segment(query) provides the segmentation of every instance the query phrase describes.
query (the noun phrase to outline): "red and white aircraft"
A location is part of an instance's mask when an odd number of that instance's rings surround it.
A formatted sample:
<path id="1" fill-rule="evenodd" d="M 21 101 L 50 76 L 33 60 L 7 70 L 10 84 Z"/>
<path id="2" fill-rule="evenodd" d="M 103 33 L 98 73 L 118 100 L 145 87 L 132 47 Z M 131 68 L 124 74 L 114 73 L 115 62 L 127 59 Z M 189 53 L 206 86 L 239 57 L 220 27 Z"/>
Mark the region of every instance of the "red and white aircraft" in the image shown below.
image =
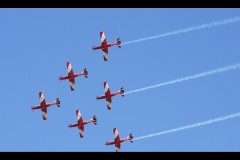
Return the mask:
<path id="1" fill-rule="evenodd" d="M 36 106 L 32 106 L 31 109 L 33 110 L 37 109 L 41 109 L 42 113 L 43 120 L 46 120 L 47 118 L 47 107 L 49 107 L 53 105 L 57 105 L 57 107 L 60 107 L 60 100 L 58 97 L 54 102 L 48 103 L 46 103 L 46 100 L 45 100 L 43 92 L 39 92 L 40 105 Z"/>
<path id="2" fill-rule="evenodd" d="M 113 130 L 114 134 L 114 141 L 104 143 L 106 144 L 104 145 L 111 145 L 115 144 L 116 152 L 119 152 L 120 151 L 120 147 L 121 145 L 120 146 L 121 143 L 129 140 L 132 144 L 133 140 L 133 136 L 131 132 L 130 135 L 126 138 L 124 138 L 120 139 L 119 133 L 117 129 L 118 128 L 114 128 Z"/>
<path id="3" fill-rule="evenodd" d="M 71 63 L 69 62 L 67 62 L 68 76 L 60 76 L 59 79 L 60 81 L 63 80 L 69 79 L 70 85 L 71 92 L 72 91 L 74 91 L 75 83 L 75 77 L 82 76 L 80 75 L 85 75 L 85 78 L 88 78 L 88 73 L 87 68 L 84 68 L 84 71 L 80 73 L 74 74 Z"/>
<path id="4" fill-rule="evenodd" d="M 122 97 L 124 97 L 124 90 L 122 86 L 119 91 L 115 92 L 112 92 L 111 94 L 108 83 L 106 82 L 104 82 L 105 95 L 99 96 L 96 97 L 97 100 L 102 99 L 106 99 L 108 111 L 109 110 L 112 108 L 112 98 L 110 98 L 119 94 L 121 94 Z"/>
<path id="5" fill-rule="evenodd" d="M 109 60 L 108 59 L 108 47 L 110 47 L 116 45 L 120 48 L 121 48 L 121 41 L 119 37 L 117 40 L 117 42 L 111 43 L 107 43 L 104 32 L 102 32 L 104 31 L 100 32 L 101 45 L 99 46 L 93 46 L 92 48 L 93 50 L 102 49 L 104 60 L 105 61 Z"/>
<path id="6" fill-rule="evenodd" d="M 97 125 L 97 119 L 95 115 L 93 117 L 91 120 L 83 121 L 82 116 L 80 112 L 80 110 L 76 110 L 77 123 L 71 124 L 67 127 L 71 128 L 74 127 L 78 127 L 79 129 L 80 138 L 83 138 L 84 136 L 84 125 L 85 125 L 92 122 L 95 124 L 93 125 Z"/>

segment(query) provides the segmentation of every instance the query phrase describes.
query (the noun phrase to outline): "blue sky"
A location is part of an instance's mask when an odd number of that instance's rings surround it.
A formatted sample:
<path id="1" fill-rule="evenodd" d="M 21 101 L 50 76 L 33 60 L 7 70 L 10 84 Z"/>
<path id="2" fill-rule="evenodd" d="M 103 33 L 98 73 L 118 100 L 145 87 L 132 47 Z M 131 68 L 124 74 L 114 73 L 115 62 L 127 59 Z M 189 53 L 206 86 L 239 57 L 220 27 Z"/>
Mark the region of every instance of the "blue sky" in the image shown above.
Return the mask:
<path id="1" fill-rule="evenodd" d="M 129 94 L 124 97 L 116 96 L 112 98 L 112 110 L 107 110 L 105 99 L 96 101 L 96 96 L 104 93 L 103 82 L 108 81 L 111 91 L 117 91 L 123 86 L 126 92 L 164 82 L 229 65 L 239 63 L 240 39 L 240 22 L 184 33 L 167 37 L 143 41 L 122 46 L 122 48 L 114 47 L 109 48 L 109 62 L 104 62 L 101 50 L 92 51 L 91 46 L 100 44 L 99 32 L 104 31 L 108 42 L 115 42 L 117 38 L 121 37 L 122 43 L 143 38 L 170 32 L 214 21 L 240 16 L 240 9 L 0 9 L 0 27 L 1 83 L 1 122 L 0 151 L 92 151 L 115 152 L 115 146 L 106 146 L 104 142 L 113 140 L 113 127 L 117 128 L 122 139 L 132 133 L 134 138 L 162 131 L 180 127 L 239 112 L 240 70 L 235 70 L 157 88 Z M 164 135 L 139 140 L 132 143 L 126 142 L 121 144 L 121 152 L 140 151 L 240 151 L 239 129 L 240 117 L 229 120 Z M 43 91 L 47 102 L 54 101 L 58 96 L 61 100 L 61 109 L 55 106 L 48 109 L 48 120 L 43 121 L 40 110 L 31 111 L 31 106 L 39 104 L 38 92 Z M 80 77 L 76 78 L 76 90 L 71 93 L 68 81 L 59 81 L 58 76 L 67 75 L 66 62 L 71 61 L 74 72 L 82 72 L 84 68 L 88 68 L 89 78 Z M 98 122 L 96 126 L 92 124 L 85 125 L 85 137 L 80 140 L 77 128 L 68 128 L 68 124 L 76 122 L 75 109 L 80 109 L 84 120 L 90 119 L 93 115 L 97 116 Z"/>

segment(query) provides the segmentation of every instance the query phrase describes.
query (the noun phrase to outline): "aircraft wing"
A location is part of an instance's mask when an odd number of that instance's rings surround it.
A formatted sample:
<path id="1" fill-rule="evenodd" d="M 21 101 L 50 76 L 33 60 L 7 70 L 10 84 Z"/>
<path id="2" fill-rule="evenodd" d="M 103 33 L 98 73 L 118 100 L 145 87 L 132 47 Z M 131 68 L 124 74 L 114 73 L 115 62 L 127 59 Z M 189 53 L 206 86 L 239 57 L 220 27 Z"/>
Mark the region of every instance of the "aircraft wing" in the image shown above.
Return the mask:
<path id="1" fill-rule="evenodd" d="M 105 95 L 108 94 L 110 94 L 110 90 L 109 86 L 107 82 L 104 82 L 104 85 Z"/>
<path id="2" fill-rule="evenodd" d="M 109 60 L 108 59 L 108 51 L 107 42 L 104 32 L 100 32 L 100 36 L 102 49 L 104 60 L 105 61 Z"/>
<path id="3" fill-rule="evenodd" d="M 115 143 L 116 152 L 120 152 L 120 145 L 121 147 L 120 142 L 116 142 L 118 143 Z"/>
<path id="4" fill-rule="evenodd" d="M 47 109 L 48 108 L 45 107 L 41 108 L 43 120 L 47 120 Z"/>
<path id="5" fill-rule="evenodd" d="M 104 61 L 108 61 L 108 47 L 105 47 L 103 48 L 102 49 Z"/>
<path id="6" fill-rule="evenodd" d="M 73 77 L 71 78 L 69 78 L 70 86 L 71 91 L 74 91 L 75 87 L 75 78 Z"/>
<path id="7" fill-rule="evenodd" d="M 111 93 L 110 90 L 109 86 L 107 82 L 104 82 L 104 85 L 105 95 L 109 95 Z M 109 111 L 112 107 L 112 102 L 111 97 L 107 97 L 106 100 L 108 109 Z"/>
<path id="8" fill-rule="evenodd" d="M 76 112 L 77 122 L 79 126 L 83 124 L 83 121 L 82 116 L 80 110 L 76 110 Z"/>
<path id="9" fill-rule="evenodd" d="M 84 125 L 80 125 L 82 126 L 78 127 L 79 129 L 80 138 L 83 138 L 84 136 Z"/>
<path id="10" fill-rule="evenodd" d="M 106 97 L 106 101 L 108 110 L 110 110 L 112 107 L 112 102 L 111 97 L 107 98 Z"/>
<path id="11" fill-rule="evenodd" d="M 84 136 L 84 127 L 82 117 L 80 110 L 76 110 L 76 114 L 79 131 L 80 137 L 81 138 L 85 137 Z"/>
<path id="12" fill-rule="evenodd" d="M 114 128 L 113 130 L 114 134 L 114 138 L 116 150 L 116 152 L 119 152 L 120 150 L 120 138 L 119 133 L 117 129 L 118 128 Z"/>
<path id="13" fill-rule="evenodd" d="M 119 132 L 118 132 L 117 128 L 115 128 L 113 129 L 114 135 L 114 141 L 119 140 L 120 140 Z"/>
<path id="14" fill-rule="evenodd" d="M 43 106 L 47 105 L 46 104 L 45 98 L 43 92 L 39 92 L 40 105 Z"/>
<path id="15" fill-rule="evenodd" d="M 107 41 L 105 35 L 105 33 L 104 32 L 100 32 L 100 38 L 102 47 L 103 45 L 107 45 Z"/>
<path id="16" fill-rule="evenodd" d="M 69 62 L 67 62 L 67 63 L 68 76 L 70 76 L 74 74 L 71 63 Z"/>

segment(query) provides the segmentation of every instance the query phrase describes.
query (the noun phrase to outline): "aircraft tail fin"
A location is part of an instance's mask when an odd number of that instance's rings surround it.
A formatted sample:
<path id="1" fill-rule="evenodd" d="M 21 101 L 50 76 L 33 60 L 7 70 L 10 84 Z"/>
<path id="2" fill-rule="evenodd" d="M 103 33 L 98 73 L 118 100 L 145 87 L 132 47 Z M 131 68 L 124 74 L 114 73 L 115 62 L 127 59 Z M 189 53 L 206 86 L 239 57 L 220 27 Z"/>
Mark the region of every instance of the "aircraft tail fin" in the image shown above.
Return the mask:
<path id="1" fill-rule="evenodd" d="M 57 107 L 60 107 L 60 99 L 58 98 L 57 97 L 56 102 Z"/>
<path id="2" fill-rule="evenodd" d="M 124 97 L 124 88 L 122 86 L 119 91 L 120 93 L 121 91 L 121 96 Z"/>
<path id="3" fill-rule="evenodd" d="M 88 78 L 88 73 L 87 68 L 84 68 L 84 72 L 85 78 Z"/>
<path id="4" fill-rule="evenodd" d="M 95 115 L 94 115 L 92 119 L 94 120 L 94 125 L 97 125 L 97 119 Z"/>
<path id="5" fill-rule="evenodd" d="M 121 41 L 119 37 L 117 40 L 117 44 L 120 49 L 121 47 Z"/>
<path id="6" fill-rule="evenodd" d="M 133 136 L 131 132 L 128 138 L 130 138 L 130 142 L 133 143 Z"/>

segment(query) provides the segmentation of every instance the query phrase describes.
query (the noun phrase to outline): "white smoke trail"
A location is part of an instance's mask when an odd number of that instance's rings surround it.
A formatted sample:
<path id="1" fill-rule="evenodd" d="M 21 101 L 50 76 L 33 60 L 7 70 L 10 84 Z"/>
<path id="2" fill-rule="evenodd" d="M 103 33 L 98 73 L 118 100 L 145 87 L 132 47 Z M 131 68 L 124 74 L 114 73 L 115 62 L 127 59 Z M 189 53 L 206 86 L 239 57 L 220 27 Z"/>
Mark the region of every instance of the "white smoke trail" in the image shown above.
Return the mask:
<path id="1" fill-rule="evenodd" d="M 159 38 L 175 35 L 182 33 L 190 32 L 192 31 L 204 29 L 209 28 L 216 26 L 224 25 L 226 24 L 235 23 L 240 21 L 240 17 L 235 17 L 233 18 L 227 19 L 219 21 L 212 22 L 204 24 L 197 26 L 184 29 L 182 29 L 175 31 L 170 32 L 158 35 L 145 38 L 143 38 L 136 40 L 126 42 L 121 44 L 121 45 L 125 45 L 133 43 L 142 42 L 142 41 L 154 39 Z"/>
<path id="2" fill-rule="evenodd" d="M 185 77 L 178 79 L 170 81 L 165 82 L 158 84 L 143 88 L 135 90 L 129 91 L 124 93 L 125 95 L 128 94 L 132 93 L 146 90 L 158 87 L 166 86 L 167 85 L 174 84 L 180 82 L 194 79 L 202 77 L 207 76 L 214 74 L 220 73 L 236 69 L 240 68 L 240 63 L 236 64 L 233 65 L 227 66 L 220 68 L 212 70 L 197 74 L 190 76 Z"/>
<path id="3" fill-rule="evenodd" d="M 240 113 L 235 113 L 237 114 L 233 114 L 222 117 L 217 118 L 208 120 L 208 121 L 196 123 L 191 125 L 181 127 L 173 129 L 160 132 L 144 136 L 138 137 L 133 139 L 134 141 L 142 139 L 149 138 L 155 136 L 157 136 L 171 133 L 179 131 L 188 129 L 197 127 L 206 125 L 222 121 L 228 120 L 228 119 L 240 117 Z"/>

